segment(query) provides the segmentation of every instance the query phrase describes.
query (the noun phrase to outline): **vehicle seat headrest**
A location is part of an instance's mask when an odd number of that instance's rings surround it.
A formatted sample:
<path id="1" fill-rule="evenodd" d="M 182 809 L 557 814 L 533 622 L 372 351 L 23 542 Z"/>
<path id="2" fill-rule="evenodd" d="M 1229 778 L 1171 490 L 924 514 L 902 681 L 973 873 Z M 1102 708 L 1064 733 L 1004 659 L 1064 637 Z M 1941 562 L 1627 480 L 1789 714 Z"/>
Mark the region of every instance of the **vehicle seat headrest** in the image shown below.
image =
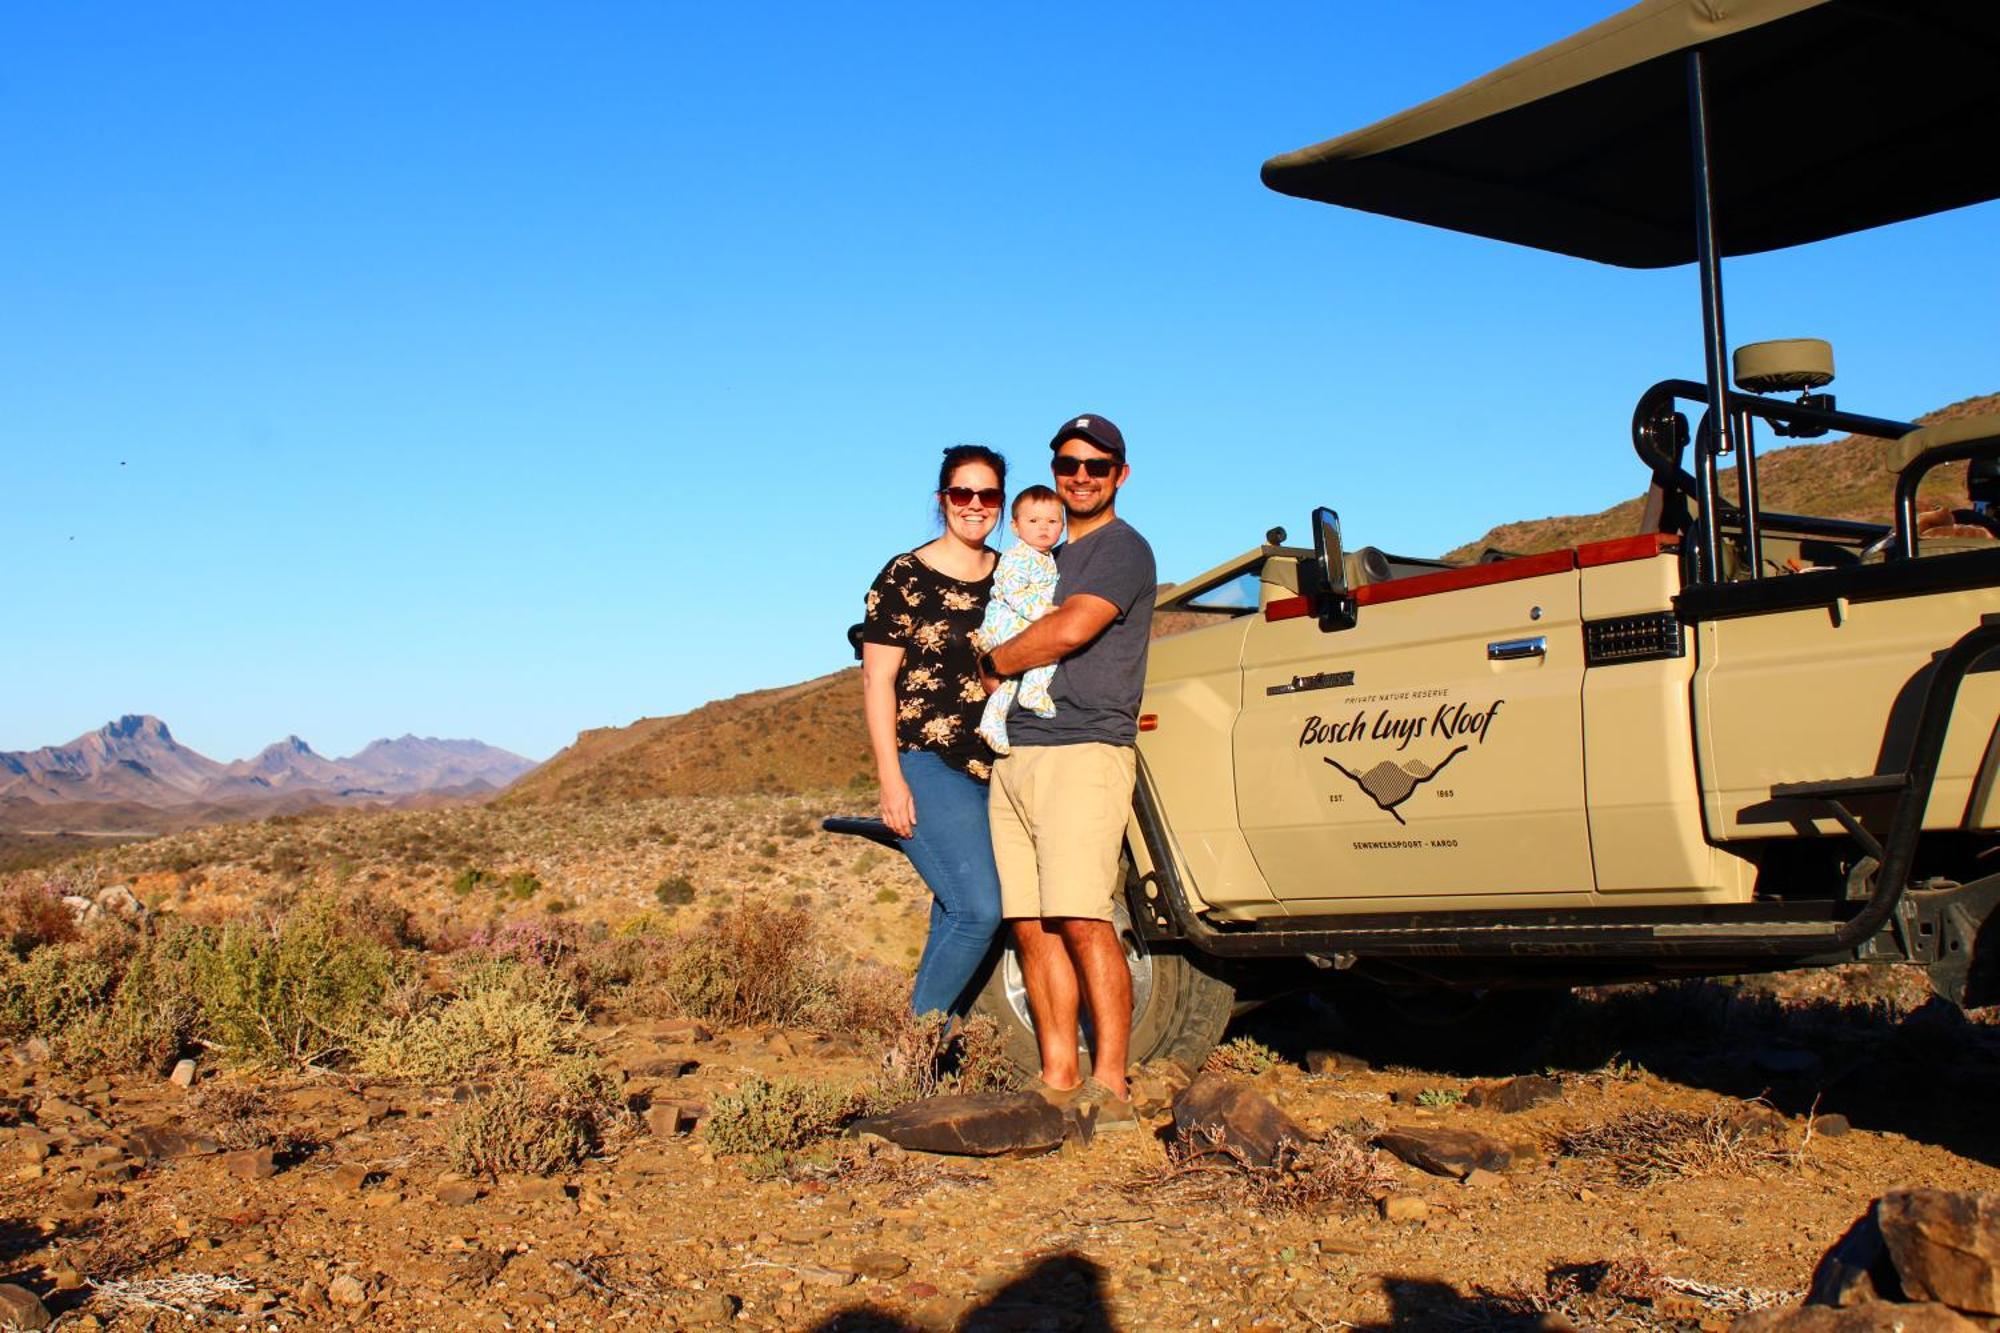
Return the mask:
<path id="1" fill-rule="evenodd" d="M 1803 338 L 1766 341 L 1739 346 L 1734 355 L 1733 370 L 1736 387 L 1745 392 L 1759 394 L 1816 390 L 1832 382 L 1834 375 L 1833 353 L 1829 343 L 1821 339 Z"/>

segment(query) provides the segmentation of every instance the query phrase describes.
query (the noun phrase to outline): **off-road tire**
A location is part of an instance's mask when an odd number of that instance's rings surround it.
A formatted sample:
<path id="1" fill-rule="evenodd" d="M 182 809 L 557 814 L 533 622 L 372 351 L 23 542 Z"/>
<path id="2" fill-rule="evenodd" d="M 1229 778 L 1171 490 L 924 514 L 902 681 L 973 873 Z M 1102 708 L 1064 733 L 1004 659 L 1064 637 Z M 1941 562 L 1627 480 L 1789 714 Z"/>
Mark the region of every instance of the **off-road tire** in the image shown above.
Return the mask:
<path id="1" fill-rule="evenodd" d="M 1135 1008 L 1130 1048 L 1132 1065 L 1170 1057 L 1190 1070 L 1198 1070 L 1218 1041 L 1232 1013 L 1234 990 L 1202 955 L 1173 946 L 1147 945 L 1133 928 L 1122 898 L 1115 905 L 1114 922 L 1130 960 L 1136 952 L 1150 968 L 1150 985 L 1134 985 Z M 1019 987 L 1018 955 L 1010 938 L 1004 935 L 972 1010 L 993 1020 L 1000 1027 L 1005 1057 L 1020 1070 L 1031 1075 L 1040 1072 L 1039 1050 Z M 1081 1069 L 1090 1071 L 1090 1055 L 1087 1035 L 1081 1053 Z"/>

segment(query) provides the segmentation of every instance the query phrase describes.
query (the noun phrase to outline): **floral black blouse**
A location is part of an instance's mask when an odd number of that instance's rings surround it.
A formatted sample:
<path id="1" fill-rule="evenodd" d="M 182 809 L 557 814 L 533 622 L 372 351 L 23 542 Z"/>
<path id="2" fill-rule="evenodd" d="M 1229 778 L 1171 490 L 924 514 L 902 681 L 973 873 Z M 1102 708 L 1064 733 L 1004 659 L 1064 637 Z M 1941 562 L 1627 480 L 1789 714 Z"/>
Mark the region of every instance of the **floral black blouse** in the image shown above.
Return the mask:
<path id="1" fill-rule="evenodd" d="M 992 582 L 991 574 L 976 581 L 959 581 L 934 569 L 910 552 L 894 557 L 879 574 L 866 595 L 862 641 L 905 650 L 896 680 L 896 737 L 900 750 L 929 750 L 981 782 L 989 779 L 992 753 L 975 732 L 986 700 L 969 635 L 981 625 Z"/>

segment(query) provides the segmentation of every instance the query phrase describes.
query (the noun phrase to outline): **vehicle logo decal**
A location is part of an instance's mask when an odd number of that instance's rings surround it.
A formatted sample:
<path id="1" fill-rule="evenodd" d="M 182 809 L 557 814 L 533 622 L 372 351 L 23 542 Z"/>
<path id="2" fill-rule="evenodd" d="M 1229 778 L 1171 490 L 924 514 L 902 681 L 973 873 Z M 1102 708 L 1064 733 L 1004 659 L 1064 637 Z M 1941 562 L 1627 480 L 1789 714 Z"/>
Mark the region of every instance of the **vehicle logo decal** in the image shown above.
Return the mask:
<path id="1" fill-rule="evenodd" d="M 1438 765 L 1432 766 L 1414 758 L 1399 765 L 1384 759 L 1364 773 L 1357 774 L 1331 757 L 1324 758 L 1324 762 L 1334 767 L 1351 780 L 1383 810 L 1402 824 L 1408 823 L 1396 809 L 1422 786 L 1437 776 L 1456 758 L 1468 750 L 1470 746 L 1462 745 L 1455 747 Z"/>
<path id="2" fill-rule="evenodd" d="M 1382 748 L 1369 742 L 1393 744 L 1392 754 L 1369 761 L 1366 753 L 1348 762 L 1323 754 L 1323 761 L 1357 786 L 1378 808 L 1404 826 L 1409 823 L 1399 809 L 1463 753 L 1485 742 L 1506 700 L 1497 698 L 1482 706 L 1464 701 L 1439 703 L 1432 711 L 1400 711 L 1392 705 L 1378 708 L 1357 707 L 1350 716 L 1323 717 L 1316 714 L 1303 719 L 1296 747 Z M 1413 742 L 1457 742 L 1436 762 L 1405 753 Z M 1371 698 L 1435 698 L 1444 691 L 1414 691 Z M 1294 688 L 1311 678 L 1294 677 Z"/>
<path id="3" fill-rule="evenodd" d="M 1354 684 L 1355 672 L 1351 671 L 1323 672 L 1307 675 L 1294 675 L 1290 681 L 1266 687 L 1267 697 L 1319 689 L 1349 687 Z"/>

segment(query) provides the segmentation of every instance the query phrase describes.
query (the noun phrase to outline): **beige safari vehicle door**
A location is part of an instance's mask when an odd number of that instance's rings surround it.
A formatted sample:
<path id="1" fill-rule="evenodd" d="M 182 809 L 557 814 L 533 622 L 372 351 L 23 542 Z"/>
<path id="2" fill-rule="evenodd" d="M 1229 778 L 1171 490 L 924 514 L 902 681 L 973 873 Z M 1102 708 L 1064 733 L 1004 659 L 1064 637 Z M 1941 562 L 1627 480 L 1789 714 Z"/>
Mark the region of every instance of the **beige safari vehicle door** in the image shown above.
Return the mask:
<path id="1" fill-rule="evenodd" d="M 1241 829 L 1274 896 L 1292 914 L 1353 913 L 1434 905 L 1454 908 L 1564 906 L 1588 902 L 1593 883 L 1584 791 L 1579 577 L 1571 551 L 1452 569 L 1435 568 L 1353 588 L 1358 613 L 1352 628 L 1323 630 L 1305 597 L 1272 601 L 1249 627 L 1242 658 L 1242 706 L 1232 741 Z"/>

